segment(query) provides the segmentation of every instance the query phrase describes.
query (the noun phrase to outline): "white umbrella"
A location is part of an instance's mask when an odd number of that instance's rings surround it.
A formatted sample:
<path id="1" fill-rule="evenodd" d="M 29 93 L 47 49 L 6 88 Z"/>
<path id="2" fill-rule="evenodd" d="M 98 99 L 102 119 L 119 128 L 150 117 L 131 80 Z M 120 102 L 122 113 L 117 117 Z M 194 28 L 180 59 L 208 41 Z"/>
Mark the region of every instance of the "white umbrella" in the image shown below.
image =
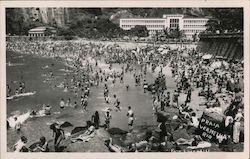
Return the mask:
<path id="1" fill-rule="evenodd" d="M 138 53 L 134 50 L 130 51 L 133 53 Z"/>
<path id="2" fill-rule="evenodd" d="M 216 56 L 217 59 L 223 59 L 223 56 Z"/>
<path id="3" fill-rule="evenodd" d="M 167 45 L 160 45 L 160 48 L 167 48 Z"/>
<path id="4" fill-rule="evenodd" d="M 160 47 L 159 49 L 158 47 L 158 51 L 163 51 L 164 49 Z"/>
<path id="5" fill-rule="evenodd" d="M 210 66 L 211 69 L 216 69 L 221 67 L 222 66 L 222 62 L 220 61 L 215 61 L 217 62 L 213 62 Z"/>
<path id="6" fill-rule="evenodd" d="M 202 59 L 211 59 L 212 57 L 213 56 L 209 54 L 205 54 L 207 55 L 202 56 Z"/>
<path id="7" fill-rule="evenodd" d="M 229 64 L 227 62 L 223 61 L 215 61 L 217 62 L 213 62 L 210 66 L 211 69 L 215 69 L 223 67 L 222 66 L 226 68 L 226 70 L 229 66 Z"/>
<path id="8" fill-rule="evenodd" d="M 164 50 L 160 53 L 163 54 L 168 54 L 168 50 Z"/>
<path id="9" fill-rule="evenodd" d="M 189 54 L 188 53 L 184 53 L 180 55 L 183 57 L 189 57 Z"/>
<path id="10" fill-rule="evenodd" d="M 130 38 L 128 36 L 124 36 L 123 39 L 125 40 L 129 40 Z"/>

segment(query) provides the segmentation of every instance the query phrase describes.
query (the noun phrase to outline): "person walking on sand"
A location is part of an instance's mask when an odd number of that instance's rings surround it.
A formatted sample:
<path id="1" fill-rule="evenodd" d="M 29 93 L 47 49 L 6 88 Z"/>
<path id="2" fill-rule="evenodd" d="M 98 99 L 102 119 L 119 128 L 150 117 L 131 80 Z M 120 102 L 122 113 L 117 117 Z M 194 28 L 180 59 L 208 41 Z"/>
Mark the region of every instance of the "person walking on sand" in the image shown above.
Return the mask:
<path id="1" fill-rule="evenodd" d="M 92 115 L 92 122 L 94 123 L 95 129 L 98 129 L 99 128 L 100 120 L 100 119 L 98 111 L 94 111 L 96 112 Z"/>
<path id="2" fill-rule="evenodd" d="M 60 128 L 54 123 L 55 124 L 50 125 L 50 129 L 54 132 L 53 133 L 52 137 L 54 137 L 54 147 L 56 152 L 58 151 L 59 145 L 62 140 L 65 139 L 64 130 Z"/>
<path id="3" fill-rule="evenodd" d="M 239 109 L 237 114 L 236 114 L 234 119 L 235 121 L 233 128 L 233 142 L 235 143 L 239 143 L 240 131 L 241 124 L 240 122 L 243 117 L 242 113 L 242 109 Z"/>

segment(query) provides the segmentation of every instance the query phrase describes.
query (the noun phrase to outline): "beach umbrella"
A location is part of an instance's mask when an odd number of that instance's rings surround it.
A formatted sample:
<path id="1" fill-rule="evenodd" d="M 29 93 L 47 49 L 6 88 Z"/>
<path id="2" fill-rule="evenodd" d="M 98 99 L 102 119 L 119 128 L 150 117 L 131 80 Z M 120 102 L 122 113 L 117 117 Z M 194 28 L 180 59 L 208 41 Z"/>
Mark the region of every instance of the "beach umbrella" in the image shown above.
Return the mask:
<path id="1" fill-rule="evenodd" d="M 203 56 L 203 53 L 199 53 L 198 55 L 201 56 Z"/>
<path id="2" fill-rule="evenodd" d="M 168 54 L 168 50 L 164 50 L 160 53 L 163 54 Z"/>
<path id="3" fill-rule="evenodd" d="M 138 53 L 134 50 L 130 51 L 133 53 Z"/>
<path id="4" fill-rule="evenodd" d="M 160 48 L 167 48 L 167 45 L 160 45 Z"/>
<path id="5" fill-rule="evenodd" d="M 159 51 L 163 51 L 164 49 L 160 47 L 161 48 L 156 49 Z"/>
<path id="6" fill-rule="evenodd" d="M 140 52 L 141 49 L 137 46 L 136 51 L 139 52 Z"/>
<path id="7" fill-rule="evenodd" d="M 223 67 L 228 68 L 229 66 L 229 65 L 227 62 L 223 61 L 215 61 L 217 62 L 213 62 L 210 66 L 211 69 L 215 69 Z"/>
<path id="8" fill-rule="evenodd" d="M 128 36 L 124 36 L 123 39 L 125 40 L 129 40 L 130 38 Z"/>
<path id="9" fill-rule="evenodd" d="M 223 56 L 215 56 L 215 58 L 219 59 L 223 59 Z"/>
<path id="10" fill-rule="evenodd" d="M 202 59 L 211 59 L 212 57 L 213 56 L 209 54 L 205 54 L 207 55 L 202 56 Z"/>
<path id="11" fill-rule="evenodd" d="M 189 54 L 185 52 L 186 53 L 181 54 L 182 57 L 189 57 Z"/>
<path id="12" fill-rule="evenodd" d="M 222 62 L 220 61 L 215 61 L 217 62 L 213 62 L 210 66 L 211 69 L 216 69 L 221 67 L 222 66 Z"/>

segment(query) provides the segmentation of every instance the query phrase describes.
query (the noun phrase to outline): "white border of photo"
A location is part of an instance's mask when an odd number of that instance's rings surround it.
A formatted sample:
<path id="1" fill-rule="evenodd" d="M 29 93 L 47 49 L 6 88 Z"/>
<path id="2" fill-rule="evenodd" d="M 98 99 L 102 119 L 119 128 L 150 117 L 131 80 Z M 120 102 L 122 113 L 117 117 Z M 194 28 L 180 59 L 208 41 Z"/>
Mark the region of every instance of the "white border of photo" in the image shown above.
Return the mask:
<path id="1" fill-rule="evenodd" d="M 73 158 L 81 159 L 84 158 L 103 158 L 107 159 L 114 158 L 123 158 L 125 159 L 130 158 L 141 159 L 148 158 L 152 159 L 167 158 L 173 158 L 177 159 L 181 158 L 204 159 L 211 159 L 209 158 L 218 159 L 228 159 L 230 158 L 245 159 L 249 158 L 249 84 L 249 14 L 249 0 L 225 0 L 217 1 L 213 0 L 209 1 L 201 1 L 197 0 L 191 1 L 187 0 L 157 1 L 152 1 L 148 0 L 144 1 L 124 1 L 122 0 L 114 1 L 99 0 L 87 1 L 21 1 L 0 1 L 0 13 L 1 17 L 0 19 L 1 23 L 0 27 L 1 31 L 1 38 L 0 47 L 1 51 L 0 56 L 0 76 L 1 80 L 0 85 L 0 101 L 1 109 L 0 107 L 1 127 L 1 139 L 0 137 L 1 145 L 0 159 L 10 159 L 33 158 L 37 159 L 58 158 L 66 159 Z M 245 132 L 244 152 L 191 152 L 147 153 L 78 153 L 74 152 L 68 153 L 65 152 L 61 153 L 18 153 L 7 152 L 7 144 L 6 121 L 6 67 L 5 63 L 6 63 L 5 32 L 6 28 L 5 15 L 5 8 L 12 8 L 26 7 L 65 7 L 76 8 L 83 7 L 81 8 L 94 7 L 98 8 L 101 7 L 130 7 L 128 8 L 137 7 L 164 7 L 168 8 L 193 7 L 201 7 L 208 8 L 213 7 L 220 8 L 225 7 L 227 8 L 244 7 L 244 92 L 245 118 L 244 124 Z"/>

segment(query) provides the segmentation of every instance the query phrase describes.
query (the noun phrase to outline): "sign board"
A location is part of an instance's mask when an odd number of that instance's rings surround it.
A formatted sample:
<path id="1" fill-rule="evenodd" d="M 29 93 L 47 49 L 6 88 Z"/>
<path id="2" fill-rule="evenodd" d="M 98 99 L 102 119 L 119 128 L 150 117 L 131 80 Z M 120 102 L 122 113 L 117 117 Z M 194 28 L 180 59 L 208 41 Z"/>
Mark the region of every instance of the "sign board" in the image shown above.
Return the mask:
<path id="1" fill-rule="evenodd" d="M 212 142 L 220 142 L 225 139 L 227 139 L 227 134 L 225 134 L 225 129 L 224 122 L 219 120 L 214 119 L 211 117 L 205 114 L 203 114 L 200 120 L 198 128 L 199 129 L 198 131 L 200 135 L 204 140 L 208 140 Z"/>

